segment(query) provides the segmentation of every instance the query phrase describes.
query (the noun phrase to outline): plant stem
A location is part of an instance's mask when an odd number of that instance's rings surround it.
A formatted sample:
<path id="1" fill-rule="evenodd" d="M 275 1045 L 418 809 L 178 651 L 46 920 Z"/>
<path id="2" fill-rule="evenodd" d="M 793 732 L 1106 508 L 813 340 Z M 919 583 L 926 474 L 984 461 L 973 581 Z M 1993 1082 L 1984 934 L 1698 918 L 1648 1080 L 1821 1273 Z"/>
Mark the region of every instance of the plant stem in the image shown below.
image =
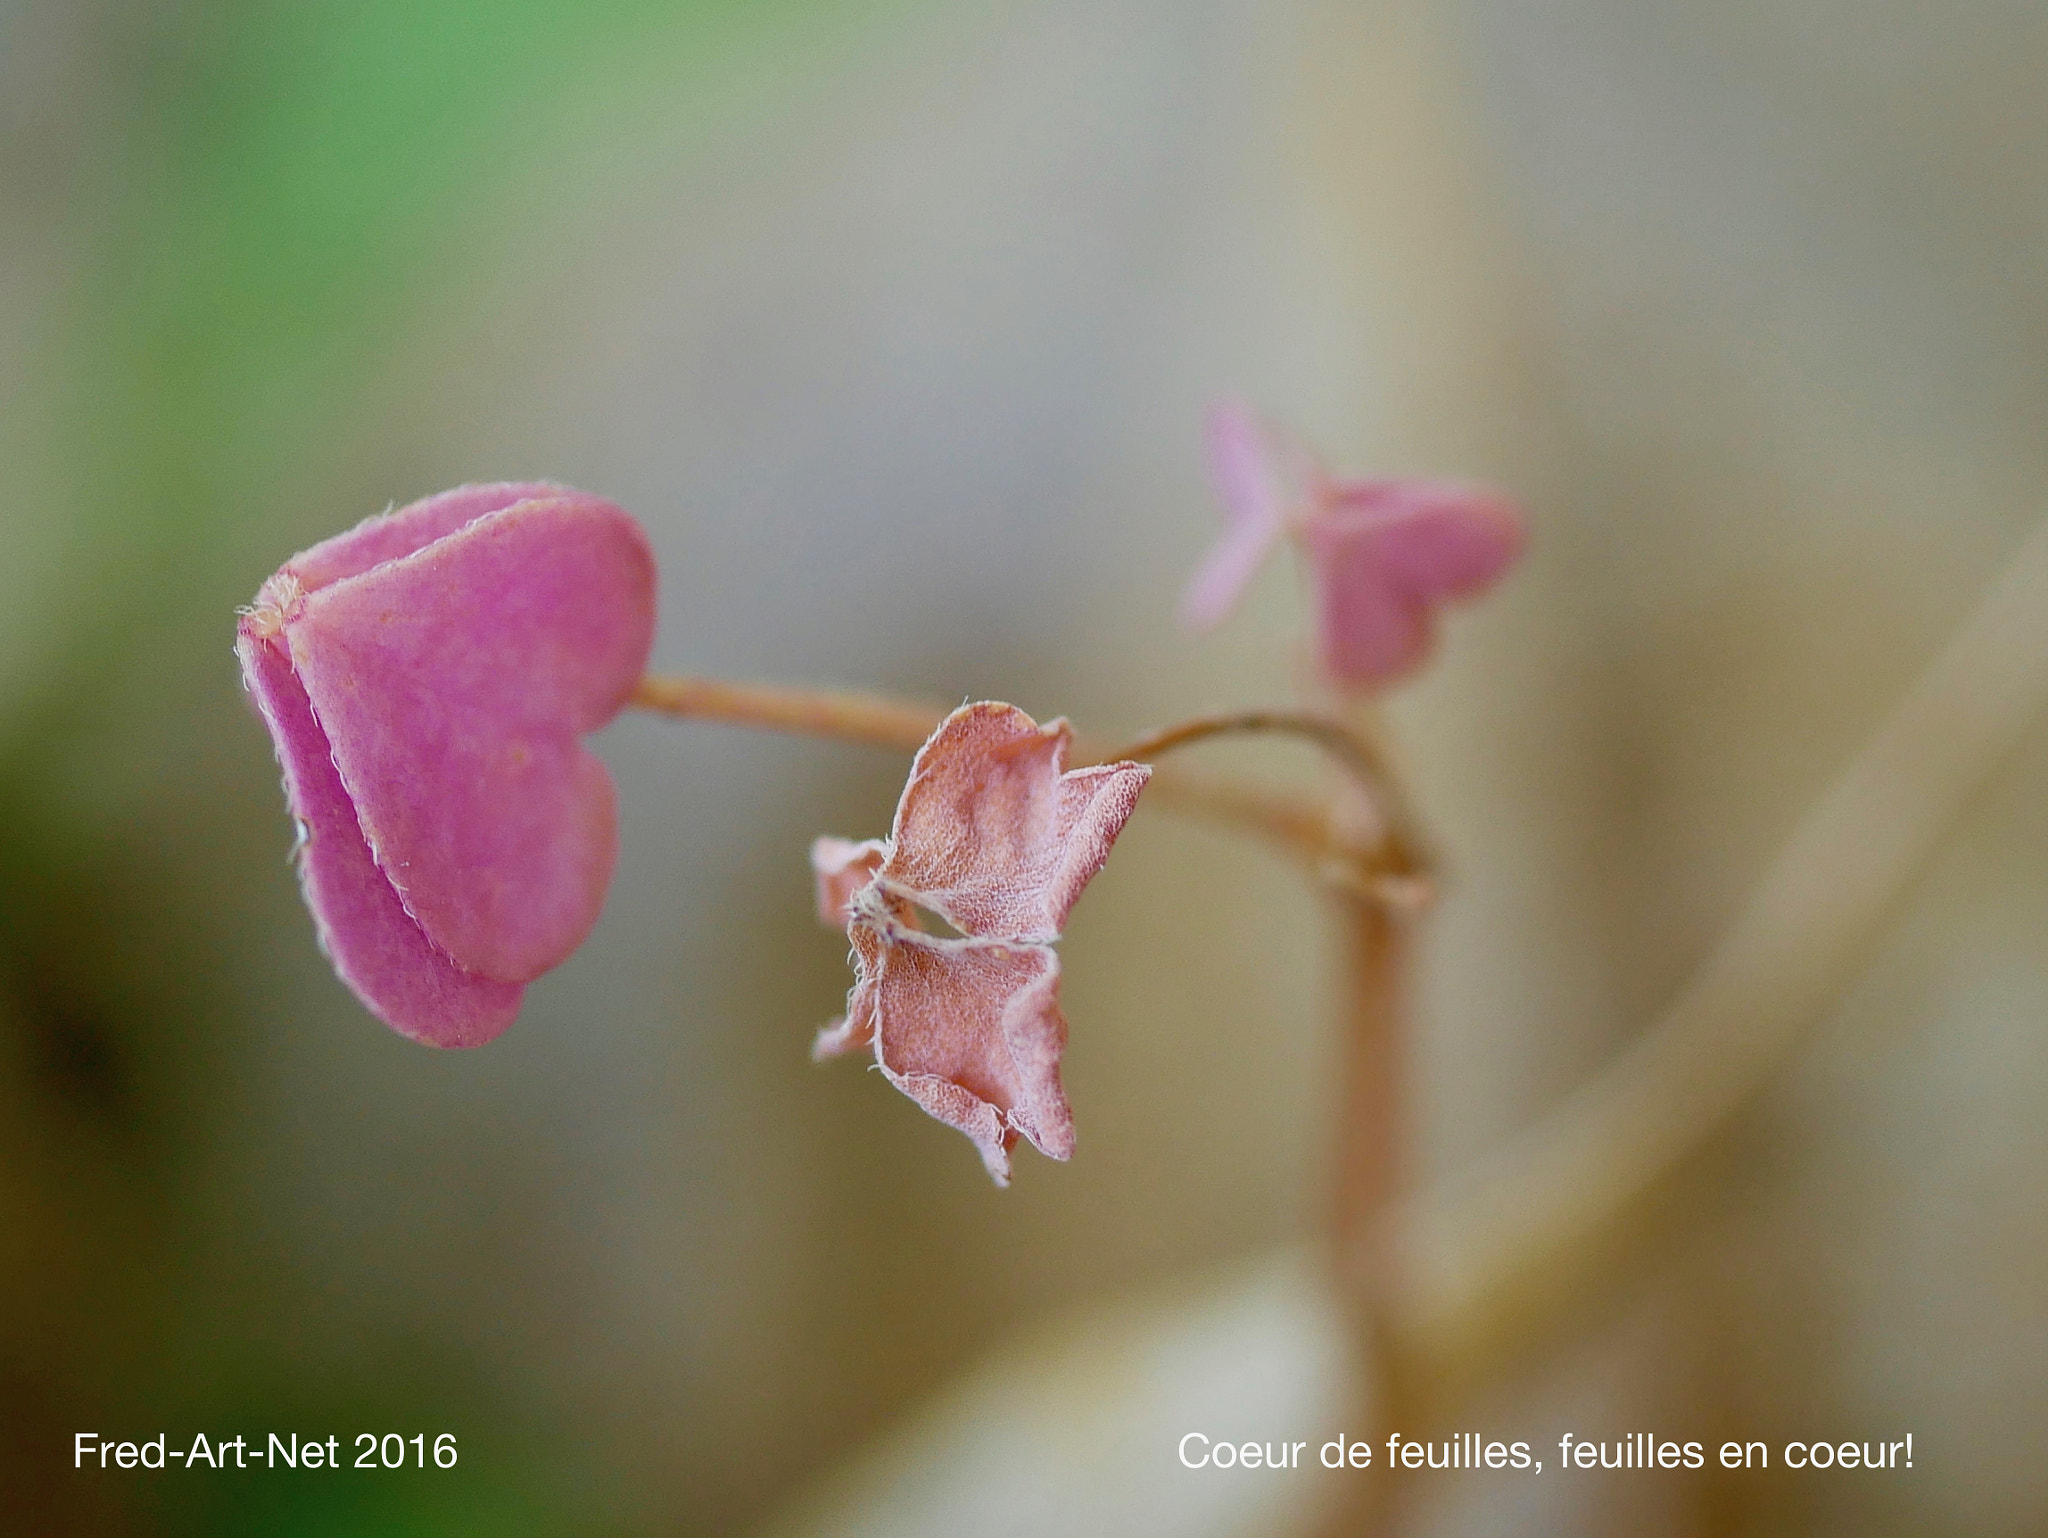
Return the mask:
<path id="1" fill-rule="evenodd" d="M 1402 1383 L 1384 1371 L 1386 1303 L 1400 1290 L 1396 1250 L 1384 1241 L 1384 1220 L 1410 1175 L 1406 1156 L 1414 1133 L 1411 1073 L 1410 967 L 1417 914 L 1335 893 L 1330 904 L 1341 947 L 1341 1084 L 1331 1200 L 1332 1267 L 1340 1294 L 1349 1297 L 1356 1379 L 1371 1391 L 1357 1409 L 1376 1446 L 1392 1431 L 1410 1428 Z M 1383 1463 L 1349 1485 L 1329 1532 L 1348 1538 L 1376 1538 L 1399 1525 L 1401 1483 Z M 1345 702 L 1347 735 L 1367 748 L 1389 798 L 1402 809 L 1410 830 L 1419 825 L 1384 740 L 1385 724 L 1370 701 Z"/>
<path id="2" fill-rule="evenodd" d="M 1333 1224 L 1342 1254 L 1367 1241 L 1380 1210 L 1393 1198 L 1401 1179 L 1400 1153 L 1407 1131 L 1401 1109 L 1406 1068 L 1402 1026 L 1407 915 L 1380 894 L 1341 889 L 1332 895 L 1345 950 L 1346 1062 Z M 1426 880 L 1427 844 L 1397 776 L 1370 730 L 1349 727 L 1333 716 L 1310 711 L 1254 710 L 1195 718 L 1155 732 L 1127 745 L 1117 757 L 1148 759 L 1186 744 L 1230 734 L 1281 733 L 1311 741 L 1345 764 L 1370 802 L 1371 815 L 1381 826 L 1390 871 Z"/>
<path id="3" fill-rule="evenodd" d="M 1218 734 L 1279 731 L 1315 740 L 1347 764 L 1369 789 L 1381 827 L 1361 827 L 1333 801 L 1177 769 L 1157 773 L 1147 793 L 1154 803 L 1250 832 L 1305 863 L 1319 880 L 1339 890 L 1398 905 L 1415 905 L 1427 898 L 1426 864 L 1419 844 L 1393 831 L 1406 826 L 1389 777 L 1368 749 L 1327 718 L 1284 712 L 1249 712 L 1231 716 L 1205 717 L 1156 733 L 1132 746 L 1156 753 Z M 914 753 L 947 714 L 943 708 L 858 692 L 799 689 L 690 676 L 648 675 L 634 688 L 631 704 L 664 715 L 865 744 Z M 1075 752 L 1085 762 L 1134 756 L 1097 754 L 1089 747 Z"/>
<path id="4" fill-rule="evenodd" d="M 1332 905 L 1340 931 L 1346 996 L 1343 1000 L 1345 1060 L 1343 1064 L 1332 1223 L 1345 1265 L 1360 1271 L 1378 1270 L 1381 1257 L 1370 1254 L 1381 1213 L 1400 1190 L 1405 1172 L 1403 1153 L 1411 1130 L 1405 1108 L 1408 1069 L 1405 1026 L 1409 915 L 1347 893 L 1336 895 Z"/>
<path id="5" fill-rule="evenodd" d="M 639 708 L 680 718 L 705 720 L 766 730 L 837 739 L 916 752 L 946 713 L 942 710 L 865 693 L 800 689 L 740 683 L 697 676 L 648 675 L 636 686 L 630 702 Z"/>
<path id="6" fill-rule="evenodd" d="M 1375 1441 L 1399 1419 L 1394 1384 L 1377 1372 L 1383 1303 L 1396 1289 L 1392 1250 L 1380 1242 L 1384 1214 L 1398 1195 L 1404 1172 L 1402 1154 L 1409 1135 L 1406 997 L 1410 926 L 1429 889 L 1430 849 L 1401 782 L 1377 739 L 1375 719 L 1363 713 L 1356 728 L 1329 714 L 1297 710 L 1254 710 L 1201 717 L 1164 728 L 1127 745 L 1116 757 L 1150 759 L 1178 747 L 1224 735 L 1275 733 L 1310 740 L 1348 769 L 1376 833 L 1386 878 L 1375 886 L 1335 882 L 1331 903 L 1343 950 L 1341 1085 L 1330 1213 L 1331 1256 L 1342 1290 L 1354 1300 L 1354 1339 L 1361 1382 L 1378 1378 L 1381 1390 L 1370 1404 Z M 1350 1484 L 1331 1531 L 1351 1537 L 1383 1531 L 1393 1519 L 1394 1488 L 1384 1467 Z M 1411 900 L 1388 900 L 1405 889 Z"/>
<path id="7" fill-rule="evenodd" d="M 1389 858 L 1389 873 L 1423 877 L 1431 861 L 1404 792 L 1375 743 L 1331 716 L 1309 711 L 1260 709 L 1196 717 L 1156 731 L 1127 744 L 1114 758 L 1150 760 L 1183 745 L 1227 735 L 1275 734 L 1295 736 L 1322 748 L 1350 772 L 1367 799 Z"/>
<path id="8" fill-rule="evenodd" d="M 1137 738 L 1115 754 L 1085 755 L 1100 761 L 1151 760 L 1182 747 L 1229 735 L 1289 735 L 1315 744 L 1348 769 L 1368 804 L 1366 816 L 1346 818 L 1338 802 L 1314 802 L 1181 770 L 1155 775 L 1153 795 L 1171 805 L 1251 829 L 1295 854 L 1307 856 L 1334 889 L 1347 952 L 1349 1049 L 1335 1205 L 1340 1249 L 1356 1244 L 1396 1187 L 1402 1126 L 1397 1112 L 1402 1071 L 1399 1025 L 1404 921 L 1394 909 L 1416 906 L 1427 893 L 1429 856 L 1404 792 L 1375 740 L 1330 715 L 1300 710 L 1248 710 L 1192 718 Z M 934 707 L 864 693 L 784 688 L 689 676 L 648 676 L 635 688 L 633 704 L 663 714 L 914 751 L 925 742 L 945 713 Z"/>

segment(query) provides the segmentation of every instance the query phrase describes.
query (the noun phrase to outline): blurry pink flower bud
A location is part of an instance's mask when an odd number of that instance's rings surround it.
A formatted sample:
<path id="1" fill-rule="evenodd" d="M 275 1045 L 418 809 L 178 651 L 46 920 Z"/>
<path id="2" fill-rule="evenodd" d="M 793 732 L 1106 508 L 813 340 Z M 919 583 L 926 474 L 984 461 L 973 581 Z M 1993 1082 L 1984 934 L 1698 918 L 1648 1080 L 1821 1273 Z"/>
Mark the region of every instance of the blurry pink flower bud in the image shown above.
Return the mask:
<path id="1" fill-rule="evenodd" d="M 1410 672 L 1426 659 L 1434 645 L 1434 611 L 1446 601 L 1477 595 L 1493 584 L 1520 555 L 1525 538 L 1521 513 L 1505 496 L 1482 487 L 1427 479 L 1337 481 L 1297 451 L 1284 466 L 1271 437 L 1249 408 L 1231 402 L 1211 409 L 1208 430 L 1212 474 L 1226 509 L 1227 529 L 1189 585 L 1182 603 L 1183 620 L 1197 631 L 1213 627 L 1230 611 L 1279 537 L 1291 533 L 1306 553 L 1317 595 L 1319 660 L 1335 682 L 1357 691 L 1378 688 Z"/>
<path id="2" fill-rule="evenodd" d="M 320 943 L 341 978 L 372 1012 L 403 1034 L 436 1047 L 477 1046 L 501 1033 L 517 1014 L 525 984 L 567 958 L 594 926 L 613 870 L 617 844 L 614 783 L 579 740 L 619 712 L 645 667 L 654 628 L 654 560 L 639 525 L 612 503 L 565 487 L 531 482 L 460 487 L 368 521 L 295 557 L 265 583 L 237 629 L 242 673 L 277 747 L 288 805 L 299 826 L 298 872 Z"/>
<path id="3" fill-rule="evenodd" d="M 819 1033 L 815 1058 L 871 1048 L 884 1076 L 929 1113 L 971 1137 L 998 1186 L 1008 1184 L 1010 1150 L 1020 1134 L 1053 1159 L 1069 1159 L 1074 1147 L 1072 1120 L 1058 1074 L 1067 1028 L 1056 999 L 1060 963 L 1051 947 L 1086 883 L 1100 870 L 1152 771 L 1131 761 L 1065 771 L 1071 734 L 1064 720 L 1040 726 L 1014 706 L 984 701 L 954 710 L 917 753 L 888 840 L 859 843 L 821 837 L 812 848 L 821 919 L 848 928 L 857 973 L 846 1016 Z M 922 907 L 960 933 L 935 935 L 919 924 Z"/>

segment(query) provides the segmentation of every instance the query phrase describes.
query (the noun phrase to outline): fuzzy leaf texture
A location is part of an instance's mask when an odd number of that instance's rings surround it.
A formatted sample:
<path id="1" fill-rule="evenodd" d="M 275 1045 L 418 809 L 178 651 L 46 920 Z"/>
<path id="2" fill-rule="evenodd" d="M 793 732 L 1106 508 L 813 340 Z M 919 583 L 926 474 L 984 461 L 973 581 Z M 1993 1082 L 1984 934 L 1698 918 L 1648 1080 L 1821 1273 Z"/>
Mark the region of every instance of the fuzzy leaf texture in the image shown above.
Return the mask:
<path id="1" fill-rule="evenodd" d="M 517 1014 L 526 984 L 569 957 L 597 921 L 617 854 L 615 790 L 607 769 L 580 741 L 620 711 L 646 666 L 655 622 L 654 558 L 637 523 L 609 501 L 545 482 L 464 486 L 379 517 L 297 555 L 267 581 L 237 627 L 242 676 L 276 744 L 288 805 L 299 826 L 298 874 L 323 952 L 365 1006 L 402 1034 L 436 1047 L 475 1047 L 501 1034 Z"/>
<path id="2" fill-rule="evenodd" d="M 819 1059 L 869 1049 L 884 1076 L 931 1115 L 969 1136 L 998 1186 L 1008 1183 L 1011 1151 L 1020 1136 L 1055 1160 L 1072 1157 L 1075 1130 L 1058 1071 L 1068 1029 L 1058 1002 L 1059 962 L 1052 946 L 1086 883 L 1101 869 L 1151 773 L 1148 766 L 1127 762 L 1066 770 L 1072 733 L 1061 719 L 1042 726 L 1013 705 L 985 702 L 960 707 L 940 725 L 914 759 L 888 839 L 861 843 L 821 837 L 811 850 L 821 921 L 847 927 L 857 975 L 845 1016 L 820 1033 L 813 1051 Z M 936 915 L 959 933 L 934 934 L 919 921 L 920 909 Z"/>
<path id="3" fill-rule="evenodd" d="M 1306 557 L 1317 602 L 1317 658 L 1330 680 L 1349 692 L 1368 692 L 1398 681 L 1418 669 L 1435 648 L 1435 612 L 1450 601 L 1476 596 L 1497 581 L 1521 554 L 1525 541 L 1523 516 L 1510 500 L 1490 488 L 1434 479 L 1336 480 L 1298 451 L 1288 456 L 1249 408 L 1233 403 L 1214 407 L 1207 422 L 1211 473 L 1226 513 L 1226 529 L 1190 583 L 1182 602 L 1182 620 L 1195 630 L 1211 629 L 1229 613 L 1282 535 L 1292 535 Z"/>

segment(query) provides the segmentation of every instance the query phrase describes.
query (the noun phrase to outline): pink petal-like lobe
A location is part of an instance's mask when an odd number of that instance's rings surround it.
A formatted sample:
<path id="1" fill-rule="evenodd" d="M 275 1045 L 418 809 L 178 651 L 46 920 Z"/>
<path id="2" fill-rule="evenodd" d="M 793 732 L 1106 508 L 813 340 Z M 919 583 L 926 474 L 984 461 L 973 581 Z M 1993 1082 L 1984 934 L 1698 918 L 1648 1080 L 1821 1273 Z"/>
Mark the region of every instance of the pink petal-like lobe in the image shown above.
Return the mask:
<path id="1" fill-rule="evenodd" d="M 871 1048 L 873 1043 L 872 1018 L 864 1018 L 858 1025 L 847 1016 L 839 1016 L 817 1031 L 811 1051 L 812 1060 L 820 1062 Z"/>
<path id="2" fill-rule="evenodd" d="M 378 870 L 332 762 L 330 749 L 278 638 L 260 638 L 245 632 L 237 642 L 245 678 L 277 746 L 289 809 L 302 830 L 296 857 L 302 889 L 322 948 L 338 974 L 372 1012 L 401 1033 L 434 1047 L 478 1047 L 501 1033 L 516 1017 L 524 990 L 522 985 L 489 979 L 463 969 L 431 943 Z"/>
<path id="3" fill-rule="evenodd" d="M 1409 673 L 1426 659 L 1434 645 L 1434 612 L 1445 602 L 1475 595 L 1493 584 L 1521 554 L 1524 538 L 1521 516 L 1507 499 L 1485 489 L 1444 482 L 1411 480 L 1335 484 L 1302 530 L 1318 594 L 1320 654 L 1326 670 L 1339 682 L 1362 689 L 1383 685 Z"/>
<path id="4" fill-rule="evenodd" d="M 849 1007 L 849 1020 L 872 1035 L 877 1062 L 888 1079 L 932 1115 L 970 1136 L 999 1186 L 1009 1179 L 1008 1151 L 1021 1134 L 1051 1158 L 1066 1160 L 1075 1149 L 1072 1120 L 1057 1069 L 1066 1039 L 1066 1024 L 1057 1004 L 1058 960 L 1049 946 L 941 939 L 900 931 L 886 936 L 878 927 L 857 920 L 851 931 L 863 970 Z"/>
<path id="5" fill-rule="evenodd" d="M 296 672 L 333 749 L 334 761 L 380 869 L 435 943 L 467 969 L 510 982 L 527 982 L 567 958 L 594 925 L 616 858 L 615 792 L 607 769 L 579 740 L 617 714 L 644 668 L 653 632 L 653 559 L 635 522 L 601 498 L 557 491 L 488 513 L 414 551 L 310 591 L 283 627 Z"/>
<path id="6" fill-rule="evenodd" d="M 1224 402 L 1212 408 L 1206 423 L 1211 477 L 1225 508 L 1226 528 L 1184 591 L 1181 607 L 1182 621 L 1190 628 L 1202 632 L 1217 625 L 1235 605 L 1284 530 L 1286 499 L 1267 434 L 1254 413 L 1240 402 Z"/>
<path id="7" fill-rule="evenodd" d="M 301 824 L 300 877 L 322 944 L 342 977 L 372 1011 L 405 1034 L 442 1047 L 476 1045 L 500 1033 L 517 1013 L 523 984 L 566 957 L 595 922 L 616 854 L 615 795 L 608 772 L 579 742 L 620 709 L 646 664 L 654 618 L 653 560 L 637 523 L 609 502 L 547 482 L 461 487 L 379 517 L 297 555 L 265 583 L 237 630 L 244 678 L 276 741 L 291 809 Z"/>
<path id="8" fill-rule="evenodd" d="M 464 485 L 420 500 L 399 509 L 365 519 L 355 527 L 295 555 L 283 568 L 309 593 L 420 550 L 485 515 L 525 501 L 584 495 L 551 482 L 507 482 Z"/>
<path id="9" fill-rule="evenodd" d="M 850 906 L 854 898 L 873 881 L 887 853 L 888 845 L 879 839 L 859 842 L 823 835 L 812 842 L 811 859 L 816 885 L 817 914 L 821 923 L 829 928 L 845 928 L 852 916 Z"/>
<path id="10" fill-rule="evenodd" d="M 1084 885 L 1100 870 L 1152 771 L 1145 765 L 1122 763 L 1064 771 L 1072 733 L 1063 719 L 1040 726 L 1015 706 L 985 701 L 956 709 L 918 752 L 896 813 L 889 854 L 880 873 L 889 887 L 932 909 L 965 934 L 1038 943 L 1056 939 Z"/>
<path id="11" fill-rule="evenodd" d="M 1101 867 L 1151 773 L 1148 766 L 1127 762 L 1067 771 L 1070 732 L 1063 720 L 1040 726 L 1015 706 L 985 702 L 960 707 L 941 724 L 916 756 L 888 842 L 818 839 L 812 852 L 821 920 L 847 924 L 857 974 L 846 1015 L 819 1032 L 812 1055 L 821 1059 L 871 1047 L 884 1076 L 929 1113 L 971 1137 L 996 1183 L 1008 1184 L 1010 1149 L 1020 1135 L 1057 1160 L 1071 1157 L 1075 1134 L 1058 1073 L 1067 1029 L 1057 1001 L 1058 961 L 1050 947 L 1083 887 Z M 923 909 L 961 930 L 960 936 L 933 936 L 918 924 Z"/>
<path id="12" fill-rule="evenodd" d="M 1525 542 L 1522 516 L 1510 500 L 1486 488 L 1425 479 L 1338 482 L 1286 437 L 1274 434 L 1242 403 L 1226 402 L 1211 409 L 1207 425 L 1211 474 L 1226 508 L 1227 528 L 1182 597 L 1182 619 L 1193 629 L 1211 628 L 1236 603 L 1271 547 L 1283 533 L 1291 533 L 1304 547 L 1317 597 L 1319 655 L 1326 671 L 1340 686 L 1363 691 L 1394 681 L 1421 665 L 1434 646 L 1435 612 L 1443 603 L 1483 592 L 1516 560 Z"/>
<path id="13" fill-rule="evenodd" d="M 1526 528 L 1515 503 L 1491 488 L 1454 482 L 1414 479 L 1335 485 L 1322 518 L 1329 526 L 1373 532 L 1380 557 L 1389 573 L 1410 590 L 1434 599 L 1476 596 L 1502 577 L 1524 550 Z"/>

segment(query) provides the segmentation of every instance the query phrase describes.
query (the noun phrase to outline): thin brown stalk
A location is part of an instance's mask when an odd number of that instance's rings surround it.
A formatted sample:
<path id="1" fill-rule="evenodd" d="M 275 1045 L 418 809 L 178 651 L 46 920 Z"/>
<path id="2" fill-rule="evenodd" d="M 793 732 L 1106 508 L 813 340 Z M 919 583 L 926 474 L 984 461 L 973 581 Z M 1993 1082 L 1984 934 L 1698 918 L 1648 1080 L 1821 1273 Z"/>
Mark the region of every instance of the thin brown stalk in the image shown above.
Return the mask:
<path id="1" fill-rule="evenodd" d="M 1332 1262 L 1351 1298 L 1351 1348 L 1357 1360 L 1356 1382 L 1372 1388 L 1355 1413 L 1376 1447 L 1388 1432 L 1411 1425 L 1398 1383 L 1381 1373 L 1384 1303 L 1400 1291 L 1396 1253 L 1385 1242 L 1384 1218 L 1410 1177 L 1405 1156 L 1413 1141 L 1410 993 L 1414 930 L 1422 914 L 1339 892 L 1330 904 L 1341 947 L 1341 1081 L 1331 1204 Z M 1399 1525 L 1397 1482 L 1383 1464 L 1346 1483 L 1345 1498 L 1331 1514 L 1329 1533 L 1347 1538 L 1373 1538 Z M 1385 729 L 1372 702 L 1352 701 L 1346 707 L 1348 736 L 1367 747 L 1389 800 L 1403 811 L 1409 829 L 1419 824 L 1382 737 Z"/>
<path id="2" fill-rule="evenodd" d="M 1256 709 L 1196 717 L 1156 731 L 1128 744 L 1112 757 L 1148 761 L 1178 747 L 1223 736 L 1273 734 L 1297 737 L 1322 749 L 1350 773 L 1368 800 L 1372 816 L 1381 824 L 1382 838 L 1399 871 L 1420 875 L 1429 865 L 1426 847 L 1403 791 L 1375 744 L 1331 716 L 1309 711 Z"/>
<path id="3" fill-rule="evenodd" d="M 1340 894 L 1331 905 L 1340 932 L 1345 982 L 1342 1081 L 1333 1200 L 1333 1230 L 1351 1265 L 1361 1268 L 1362 1248 L 1375 1242 L 1379 1217 L 1401 1188 L 1404 1171 L 1403 1152 L 1412 1129 L 1404 1109 L 1408 1069 L 1404 1023 L 1410 914 L 1349 894 Z"/>
<path id="4" fill-rule="evenodd" d="M 1150 760 L 1177 748 L 1224 736 L 1273 734 L 1296 737 L 1319 747 L 1349 773 L 1357 795 L 1340 796 L 1315 806 L 1311 821 L 1298 814 L 1307 808 L 1268 803 L 1261 828 L 1309 856 L 1313 871 L 1331 890 L 1382 906 L 1410 909 L 1425 906 L 1433 896 L 1431 851 L 1399 780 L 1374 742 L 1329 715 L 1310 711 L 1257 709 L 1195 717 L 1143 736 L 1104 758 Z M 1207 789 L 1212 816 L 1251 807 L 1231 799 L 1236 788 L 1228 782 L 1192 782 Z"/>
<path id="5" fill-rule="evenodd" d="M 924 743 L 946 712 L 941 709 L 859 692 L 803 689 L 740 683 L 698 676 L 648 675 L 638 683 L 630 702 L 640 708 L 680 718 L 711 721 L 765 730 L 842 740 L 914 752 Z"/>
<path id="6" fill-rule="evenodd" d="M 1247 832 L 1301 862 L 1323 883 L 1379 901 L 1413 905 L 1427 898 L 1426 868 L 1416 849 L 1345 816 L 1337 802 L 1176 767 L 1156 773 L 1147 797 L 1154 804 Z M 859 692 L 800 689 L 691 676 L 648 675 L 636 687 L 631 702 L 640 708 L 674 717 L 853 742 L 914 753 L 946 714 L 944 708 Z M 1245 713 L 1237 717 L 1206 717 L 1140 741 L 1156 752 L 1229 731 L 1290 731 L 1319 741 L 1364 776 L 1382 773 L 1335 724 L 1313 716 L 1262 723 L 1262 717 L 1286 718 L 1286 713 Z M 1089 762 L 1133 754 L 1102 755 L 1087 747 L 1076 754 Z"/>

